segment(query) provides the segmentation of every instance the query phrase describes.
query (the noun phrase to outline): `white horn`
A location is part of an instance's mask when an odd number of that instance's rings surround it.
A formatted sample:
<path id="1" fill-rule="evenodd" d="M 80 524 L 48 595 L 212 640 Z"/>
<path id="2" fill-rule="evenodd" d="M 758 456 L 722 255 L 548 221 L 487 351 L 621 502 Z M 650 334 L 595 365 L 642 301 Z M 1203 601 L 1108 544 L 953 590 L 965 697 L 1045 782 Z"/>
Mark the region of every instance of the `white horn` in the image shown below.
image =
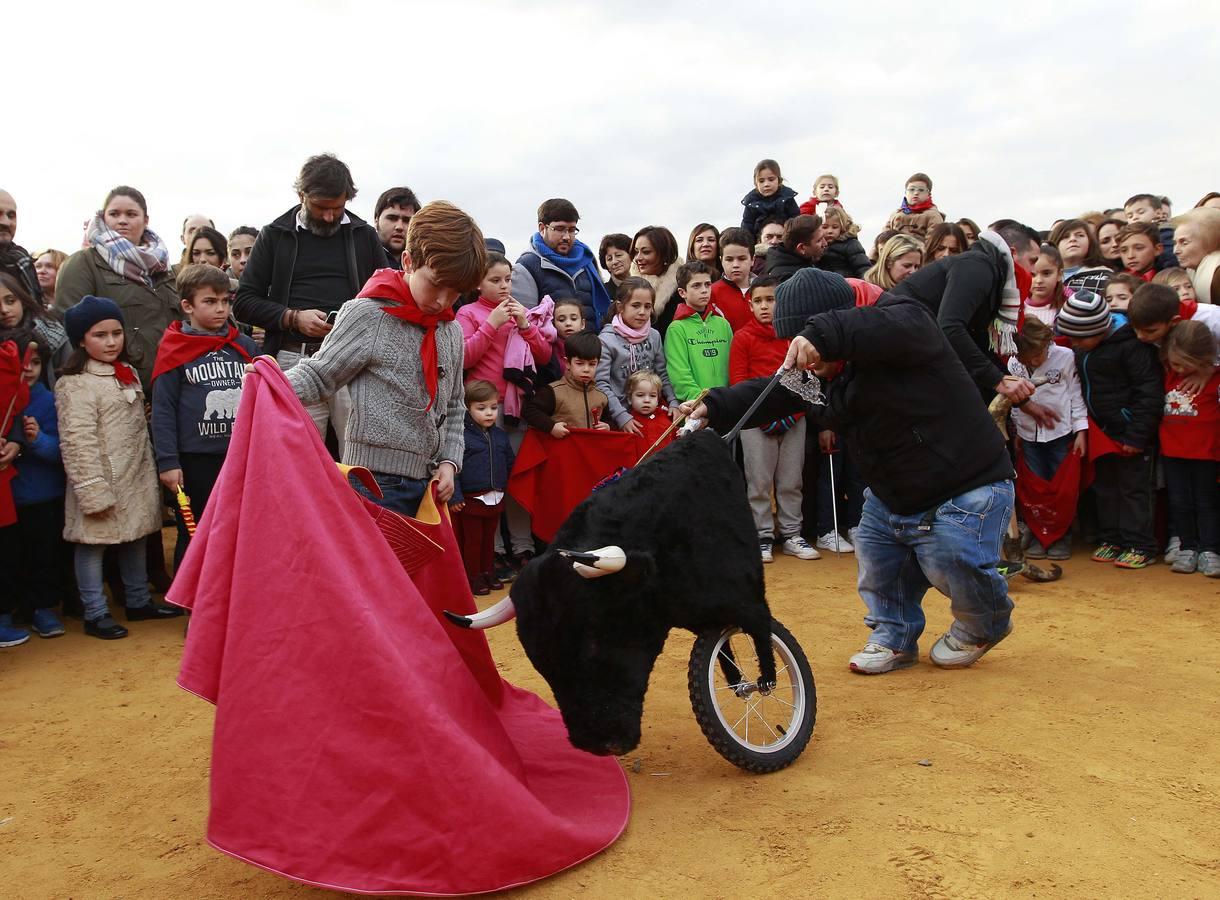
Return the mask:
<path id="1" fill-rule="evenodd" d="M 515 617 L 515 609 L 511 596 L 507 595 L 501 600 L 486 610 L 467 616 L 456 614 L 447 610 L 443 613 L 451 622 L 463 628 L 486 629 L 508 622 Z"/>
<path id="2" fill-rule="evenodd" d="M 562 550 L 556 551 L 561 555 L 572 560 L 572 564 L 575 571 L 584 578 L 595 578 L 619 572 L 623 569 L 626 563 L 626 555 L 622 548 L 613 545 L 586 552 L 578 552 Z"/>

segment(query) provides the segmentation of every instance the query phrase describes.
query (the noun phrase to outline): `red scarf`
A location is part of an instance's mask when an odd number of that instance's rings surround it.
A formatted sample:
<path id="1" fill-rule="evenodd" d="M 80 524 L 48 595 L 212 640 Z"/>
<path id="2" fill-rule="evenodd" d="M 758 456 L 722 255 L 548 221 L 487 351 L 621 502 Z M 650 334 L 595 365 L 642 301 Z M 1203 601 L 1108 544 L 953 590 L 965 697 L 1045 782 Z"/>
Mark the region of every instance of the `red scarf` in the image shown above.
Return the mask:
<path id="1" fill-rule="evenodd" d="M 1129 274 L 1141 279 L 1145 282 L 1151 282 L 1156 273 L 1155 266 L 1154 266 L 1142 272 L 1139 272 L 1128 268 L 1124 269 L 1124 273 Z"/>
<path id="2" fill-rule="evenodd" d="M 725 317 L 722 311 L 713 303 L 709 302 L 702 314 L 698 312 L 684 302 L 679 304 L 675 312 L 674 321 L 679 321 L 688 317 L 697 316 L 705 321 L 709 316 L 714 315 Z"/>
<path id="3" fill-rule="evenodd" d="M 1198 302 L 1195 300 L 1181 300 L 1179 306 L 1179 315 L 1182 320 L 1189 320 L 1193 318 L 1198 308 Z"/>
<path id="4" fill-rule="evenodd" d="M 423 328 L 425 332 L 421 347 L 421 360 L 425 383 L 430 398 L 426 411 L 431 409 L 435 403 L 439 385 L 439 371 L 436 329 L 439 323 L 455 320 L 455 314 L 451 307 L 435 314 L 427 313 L 420 309 L 410 290 L 404 273 L 391 269 L 381 269 L 374 273 L 356 297 L 361 298 L 373 298 L 392 301 L 399 305 L 382 308 L 384 313 Z"/>
<path id="5" fill-rule="evenodd" d="M 122 386 L 126 387 L 139 383 L 137 374 L 132 368 L 123 363 L 116 360 L 112 364 L 114 368 L 114 376 Z"/>
<path id="6" fill-rule="evenodd" d="M 922 212 L 932 208 L 934 204 L 930 194 L 928 199 L 919 203 L 912 205 L 909 204 L 904 196 L 901 206 L 901 211 L 908 214 Z"/>
<path id="7" fill-rule="evenodd" d="M 159 346 L 151 379 L 153 381 L 166 372 L 191 362 L 207 354 L 221 349 L 226 346 L 231 346 L 248 362 L 251 358 L 249 354 L 238 342 L 239 333 L 236 327 L 230 326 L 224 335 L 195 334 L 186 334 L 180 321 L 173 321 L 165 331 Z"/>

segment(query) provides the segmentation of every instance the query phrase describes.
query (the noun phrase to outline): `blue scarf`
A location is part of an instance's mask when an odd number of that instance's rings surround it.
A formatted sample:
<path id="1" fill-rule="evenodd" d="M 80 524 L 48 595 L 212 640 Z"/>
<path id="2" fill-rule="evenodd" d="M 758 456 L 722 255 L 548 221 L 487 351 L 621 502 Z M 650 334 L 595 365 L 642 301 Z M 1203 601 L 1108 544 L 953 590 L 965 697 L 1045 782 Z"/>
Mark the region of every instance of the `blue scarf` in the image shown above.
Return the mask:
<path id="1" fill-rule="evenodd" d="M 591 296 L 597 324 L 602 321 L 611 303 L 611 299 L 600 277 L 593 254 L 589 247 L 579 240 L 574 240 L 569 256 L 561 255 L 544 243 L 540 233 L 536 232 L 531 236 L 530 245 L 539 256 L 555 265 L 574 280 L 582 270 L 587 272 L 591 286 Z"/>

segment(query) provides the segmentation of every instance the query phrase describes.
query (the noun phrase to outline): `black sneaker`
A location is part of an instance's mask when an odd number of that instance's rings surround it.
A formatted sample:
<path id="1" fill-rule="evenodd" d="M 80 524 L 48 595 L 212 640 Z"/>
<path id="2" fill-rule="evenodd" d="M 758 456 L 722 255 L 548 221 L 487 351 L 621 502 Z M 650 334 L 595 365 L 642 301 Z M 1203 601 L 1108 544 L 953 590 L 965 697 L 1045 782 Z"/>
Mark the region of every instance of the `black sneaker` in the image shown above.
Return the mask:
<path id="1" fill-rule="evenodd" d="M 84 631 L 86 635 L 108 640 L 124 638 L 128 635 L 128 629 L 118 624 L 109 614 L 100 618 L 91 620 L 86 619 L 84 623 Z"/>
<path id="2" fill-rule="evenodd" d="M 504 582 L 510 582 L 515 578 L 516 570 L 506 556 L 502 554 L 497 554 L 494 559 L 493 568 L 493 573 L 497 580 Z"/>
<path id="3" fill-rule="evenodd" d="M 518 573 L 523 568 L 536 556 L 533 551 L 527 550 L 513 556 L 513 564 Z"/>
<path id="4" fill-rule="evenodd" d="M 156 604 L 151 602 L 149 604 L 139 607 L 125 607 L 125 616 L 128 622 L 157 619 L 168 619 L 182 616 L 184 611 L 180 607 Z"/>

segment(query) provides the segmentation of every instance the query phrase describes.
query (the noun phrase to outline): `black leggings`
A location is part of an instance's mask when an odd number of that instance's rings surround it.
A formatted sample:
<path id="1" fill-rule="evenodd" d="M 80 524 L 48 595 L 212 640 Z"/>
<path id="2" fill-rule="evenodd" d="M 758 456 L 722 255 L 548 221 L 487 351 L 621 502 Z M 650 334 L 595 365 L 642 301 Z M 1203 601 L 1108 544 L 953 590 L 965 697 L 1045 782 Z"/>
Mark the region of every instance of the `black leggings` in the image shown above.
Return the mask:
<path id="1" fill-rule="evenodd" d="M 1217 485 L 1217 477 L 1220 472 L 1220 465 L 1217 461 L 1163 457 L 1163 468 L 1168 498 L 1171 534 L 1180 538 L 1182 550 L 1220 552 L 1220 489 Z"/>

